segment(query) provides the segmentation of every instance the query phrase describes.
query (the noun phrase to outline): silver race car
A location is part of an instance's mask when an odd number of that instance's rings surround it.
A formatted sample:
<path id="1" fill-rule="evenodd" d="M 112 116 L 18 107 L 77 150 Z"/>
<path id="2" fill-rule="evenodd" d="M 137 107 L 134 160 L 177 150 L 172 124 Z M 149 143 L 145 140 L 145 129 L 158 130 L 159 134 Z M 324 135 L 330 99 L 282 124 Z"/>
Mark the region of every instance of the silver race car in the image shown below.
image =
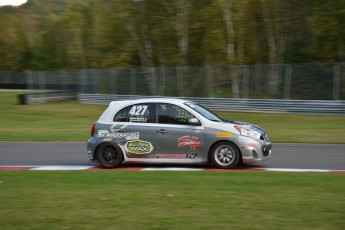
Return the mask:
<path id="1" fill-rule="evenodd" d="M 91 137 L 88 141 L 87 148 L 88 155 L 91 161 L 98 162 L 102 168 L 112 168 L 117 167 L 123 162 L 170 163 L 210 163 L 219 168 L 233 168 L 242 163 L 247 164 L 261 162 L 270 158 L 272 145 L 265 131 L 261 128 L 255 125 L 243 122 L 225 120 L 207 109 L 190 101 L 180 99 L 157 98 L 149 99 L 118 101 L 112 101 L 99 119 L 91 128 Z"/>

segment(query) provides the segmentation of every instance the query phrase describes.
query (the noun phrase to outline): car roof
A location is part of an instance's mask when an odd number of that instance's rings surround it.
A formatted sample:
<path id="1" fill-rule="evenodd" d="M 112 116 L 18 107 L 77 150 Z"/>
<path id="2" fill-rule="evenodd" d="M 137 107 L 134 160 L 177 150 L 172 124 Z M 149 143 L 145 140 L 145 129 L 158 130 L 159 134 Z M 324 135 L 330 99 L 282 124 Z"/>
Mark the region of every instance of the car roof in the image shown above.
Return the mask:
<path id="1" fill-rule="evenodd" d="M 127 105 L 141 103 L 178 103 L 182 103 L 191 102 L 191 101 L 180 98 L 158 97 L 156 98 L 148 98 L 140 99 L 128 100 L 114 101 L 110 102 L 109 106 Z"/>

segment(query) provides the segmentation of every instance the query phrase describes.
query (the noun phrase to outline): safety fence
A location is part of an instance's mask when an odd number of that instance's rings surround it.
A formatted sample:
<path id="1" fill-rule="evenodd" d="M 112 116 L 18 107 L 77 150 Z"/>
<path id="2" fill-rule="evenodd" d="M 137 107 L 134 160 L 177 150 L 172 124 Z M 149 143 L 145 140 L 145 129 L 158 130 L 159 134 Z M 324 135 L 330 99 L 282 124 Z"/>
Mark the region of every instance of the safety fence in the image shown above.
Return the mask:
<path id="1" fill-rule="evenodd" d="M 265 65 L 223 66 L 178 67 L 169 67 L 165 66 L 142 68 L 83 69 L 77 70 L 42 71 L 0 71 L 0 88 L 16 88 L 36 90 L 51 90 L 72 91 L 82 93 L 131 95 L 158 96 L 193 97 L 228 98 L 243 98 L 310 100 L 345 100 L 345 63 L 323 63 L 321 64 L 287 64 Z"/>

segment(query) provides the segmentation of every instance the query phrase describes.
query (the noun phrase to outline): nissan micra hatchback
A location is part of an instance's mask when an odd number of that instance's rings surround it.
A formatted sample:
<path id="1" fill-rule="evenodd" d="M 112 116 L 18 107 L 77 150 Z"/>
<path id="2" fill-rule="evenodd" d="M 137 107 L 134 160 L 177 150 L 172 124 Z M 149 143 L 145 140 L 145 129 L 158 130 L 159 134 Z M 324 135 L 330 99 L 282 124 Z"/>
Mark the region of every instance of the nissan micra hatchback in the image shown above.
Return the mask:
<path id="1" fill-rule="evenodd" d="M 225 120 L 202 106 L 186 100 L 163 98 L 119 101 L 112 101 L 99 119 L 91 128 L 91 137 L 88 141 L 87 148 L 88 155 L 91 161 L 98 162 L 102 168 L 111 168 L 118 167 L 122 162 L 171 163 L 210 163 L 219 168 L 233 168 L 242 163 L 247 164 L 261 162 L 270 158 L 271 154 L 271 143 L 265 131 L 256 125 L 235 121 Z"/>

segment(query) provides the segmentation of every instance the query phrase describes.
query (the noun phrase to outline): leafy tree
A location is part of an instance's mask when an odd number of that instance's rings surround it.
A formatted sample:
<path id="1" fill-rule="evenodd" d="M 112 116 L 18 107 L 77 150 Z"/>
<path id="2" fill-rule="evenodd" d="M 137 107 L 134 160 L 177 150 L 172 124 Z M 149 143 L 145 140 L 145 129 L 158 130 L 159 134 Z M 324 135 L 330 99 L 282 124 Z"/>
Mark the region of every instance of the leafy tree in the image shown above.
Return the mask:
<path id="1" fill-rule="evenodd" d="M 2 32 L 0 36 L 0 69 L 42 69 L 136 67 L 194 66 L 213 65 L 235 66 L 261 64 L 271 64 L 272 68 L 269 75 L 273 95 L 279 84 L 278 71 L 274 64 L 312 62 L 344 62 L 345 51 L 343 23 L 345 14 L 342 0 L 327 1 L 317 0 L 292 0 L 288 1 L 266 0 L 200 0 L 196 1 L 188 0 L 71 0 L 30 0 L 21 7 L 0 7 L 0 27 Z M 239 81 L 242 71 L 231 73 L 232 85 L 232 92 L 235 97 L 240 95 Z M 148 80 L 156 74 L 152 72 Z M 179 75 L 183 78 L 183 70 Z"/>
<path id="2" fill-rule="evenodd" d="M 312 42 L 311 55 L 317 58 L 317 60 L 325 62 L 345 62 L 345 29 L 344 31 L 345 12 L 344 1 L 341 0 L 325 1 L 316 0 L 312 6 L 313 12 L 308 18 L 309 25 L 312 33 Z"/>
<path id="3" fill-rule="evenodd" d="M 0 40 L 0 69 L 7 70 L 19 70 L 25 68 L 27 63 L 28 53 L 28 44 L 26 40 L 22 25 L 19 17 L 20 17 L 22 12 L 16 12 L 15 15 L 7 15 L 1 17 L 0 22 L 0 29 L 1 33 Z M 16 15 L 17 13 L 20 15 Z"/>

